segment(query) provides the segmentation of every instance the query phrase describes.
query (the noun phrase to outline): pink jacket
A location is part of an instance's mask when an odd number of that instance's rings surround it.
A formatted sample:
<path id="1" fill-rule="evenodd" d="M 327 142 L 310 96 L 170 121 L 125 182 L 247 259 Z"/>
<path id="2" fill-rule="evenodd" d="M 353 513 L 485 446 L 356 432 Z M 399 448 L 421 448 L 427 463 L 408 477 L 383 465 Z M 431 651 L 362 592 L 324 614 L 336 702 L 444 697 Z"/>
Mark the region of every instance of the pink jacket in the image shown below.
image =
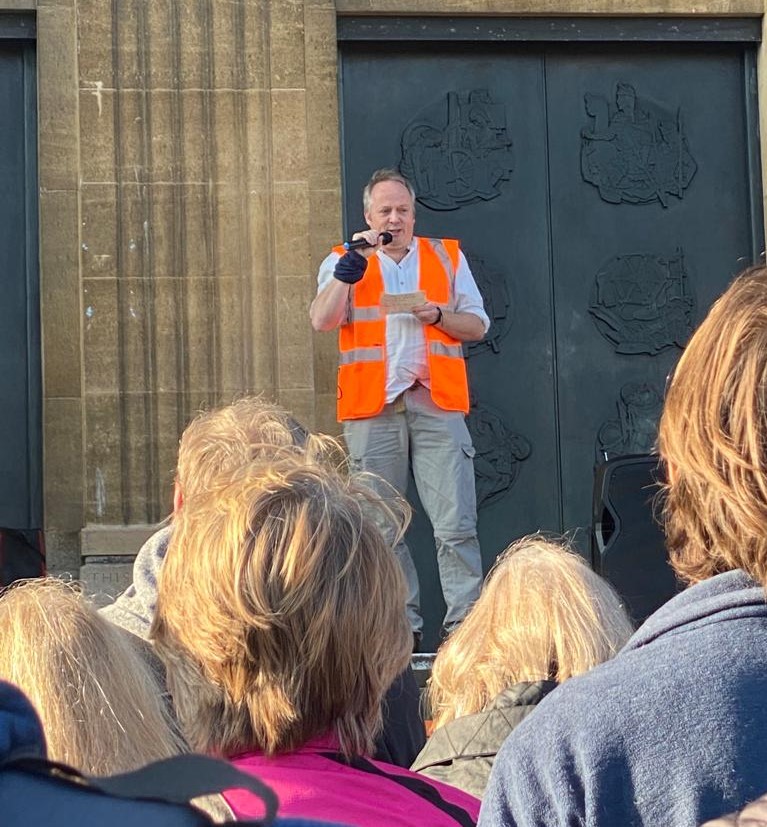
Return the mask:
<path id="1" fill-rule="evenodd" d="M 334 737 L 323 737 L 311 741 L 293 753 L 271 757 L 258 753 L 251 753 L 230 759 L 237 768 L 256 776 L 275 791 L 280 801 L 279 817 L 309 818 L 340 823 L 356 827 L 452 827 L 475 824 L 478 817 L 480 801 L 465 792 L 396 766 L 368 759 L 364 762 L 378 772 L 370 772 L 343 764 L 321 754 L 337 752 L 338 744 Z M 223 794 L 238 818 L 258 818 L 264 815 L 262 804 L 252 794 L 235 790 Z M 387 776 L 415 780 L 429 798 L 425 797 Z"/>

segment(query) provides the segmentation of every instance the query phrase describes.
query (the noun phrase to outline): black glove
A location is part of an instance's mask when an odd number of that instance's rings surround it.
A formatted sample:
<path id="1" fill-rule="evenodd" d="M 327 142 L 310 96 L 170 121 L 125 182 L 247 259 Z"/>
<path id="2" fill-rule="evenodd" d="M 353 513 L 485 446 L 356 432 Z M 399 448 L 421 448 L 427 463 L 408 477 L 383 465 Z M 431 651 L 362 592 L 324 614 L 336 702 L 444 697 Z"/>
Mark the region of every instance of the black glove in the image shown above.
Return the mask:
<path id="1" fill-rule="evenodd" d="M 367 266 L 367 259 L 355 251 L 352 250 L 347 252 L 340 258 L 335 267 L 334 272 L 334 277 L 339 280 L 348 284 L 353 284 L 361 280 Z"/>

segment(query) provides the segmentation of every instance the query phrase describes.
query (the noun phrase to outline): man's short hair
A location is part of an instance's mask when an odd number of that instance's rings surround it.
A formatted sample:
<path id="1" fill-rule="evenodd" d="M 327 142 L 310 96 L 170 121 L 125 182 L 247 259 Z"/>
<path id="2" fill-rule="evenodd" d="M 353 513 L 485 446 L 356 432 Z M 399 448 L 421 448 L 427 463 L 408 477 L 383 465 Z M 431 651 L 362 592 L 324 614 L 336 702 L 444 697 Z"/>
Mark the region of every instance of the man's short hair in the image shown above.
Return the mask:
<path id="1" fill-rule="evenodd" d="M 397 170 L 393 168 L 382 168 L 373 172 L 369 180 L 363 190 L 363 203 L 364 213 L 367 214 L 370 210 L 372 195 L 372 191 L 375 185 L 387 181 L 393 181 L 402 184 L 408 191 L 411 197 L 413 205 L 413 209 L 415 212 L 416 198 L 415 190 L 409 180 Z"/>
<path id="2" fill-rule="evenodd" d="M 260 397 L 246 396 L 228 405 L 199 413 L 188 425 L 181 436 L 178 455 L 176 478 L 186 499 L 210 487 L 219 475 L 231 473 L 261 456 L 269 457 L 281 448 L 304 447 L 310 438 L 306 430 L 282 408 Z"/>
<path id="3" fill-rule="evenodd" d="M 667 544 L 673 566 L 680 578 L 693 583 L 739 567 L 763 584 L 767 584 L 767 268 L 760 266 L 745 270 L 716 302 L 682 354 L 670 384 L 659 429 L 659 446 L 670 475 L 665 506 Z"/>
<path id="4" fill-rule="evenodd" d="M 394 519 L 403 519 L 384 506 L 368 487 L 349 476 L 294 455 L 250 465 L 185 504 L 176 521 L 160 583 L 157 612 L 151 634 L 167 667 L 169 685 L 183 730 L 195 750 L 226 756 L 256 750 L 270 754 L 293 751 L 317 735 L 335 734 L 345 755 L 369 754 L 381 722 L 380 702 L 386 689 L 407 664 L 412 643 L 405 610 L 406 591 L 402 572 L 370 509 L 380 509 Z"/>

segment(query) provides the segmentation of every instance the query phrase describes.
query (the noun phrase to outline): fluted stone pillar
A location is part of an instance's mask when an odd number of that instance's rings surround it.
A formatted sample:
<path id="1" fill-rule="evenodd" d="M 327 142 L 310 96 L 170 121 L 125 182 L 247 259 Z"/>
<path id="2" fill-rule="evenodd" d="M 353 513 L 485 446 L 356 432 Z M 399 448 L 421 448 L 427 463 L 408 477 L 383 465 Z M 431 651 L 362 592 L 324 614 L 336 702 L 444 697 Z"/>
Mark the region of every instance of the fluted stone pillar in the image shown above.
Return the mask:
<path id="1" fill-rule="evenodd" d="M 334 82 L 334 62 L 323 78 L 307 78 L 307 52 L 317 52 L 317 36 L 307 42 L 305 16 L 324 26 L 328 41 L 334 39 L 333 7 L 297 2 L 137 0 L 79 0 L 81 180 L 80 192 L 84 407 L 86 454 L 86 523 L 131 524 L 156 522 L 168 512 L 178 435 L 199 406 L 228 401 L 245 391 L 262 392 L 284 404 L 310 425 L 315 420 L 312 338 L 305 311 L 311 298 L 310 236 L 315 233 L 311 207 L 318 187 L 339 190 L 336 146 L 324 158 L 335 132 L 325 125 L 326 149 L 310 149 L 307 103 L 314 85 Z M 331 217 L 322 217 L 324 227 L 338 222 L 337 195 Z M 335 124 L 335 107 L 322 122 Z"/>

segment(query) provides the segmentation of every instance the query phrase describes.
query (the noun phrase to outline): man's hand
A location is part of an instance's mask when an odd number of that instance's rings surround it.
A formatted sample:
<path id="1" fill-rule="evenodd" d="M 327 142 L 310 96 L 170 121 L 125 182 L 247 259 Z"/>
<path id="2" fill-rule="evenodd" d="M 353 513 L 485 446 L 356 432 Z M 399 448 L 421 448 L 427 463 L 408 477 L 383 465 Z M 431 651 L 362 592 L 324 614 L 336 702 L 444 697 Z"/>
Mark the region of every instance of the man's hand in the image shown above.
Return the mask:
<path id="1" fill-rule="evenodd" d="M 430 301 L 413 308 L 411 312 L 423 325 L 435 325 L 450 336 L 462 342 L 480 341 L 484 336 L 485 332 L 482 320 L 474 314 L 469 312 L 455 312 L 444 310 L 438 305 Z"/>
<path id="2" fill-rule="evenodd" d="M 352 242 L 363 238 L 369 246 L 357 248 L 355 252 L 368 259 L 382 247 L 381 240 L 381 232 L 377 230 L 367 229 L 367 230 L 355 233 L 352 237 Z"/>
<path id="3" fill-rule="evenodd" d="M 354 284 L 361 280 L 367 267 L 367 260 L 355 250 L 350 250 L 341 257 L 334 268 L 334 278 L 348 285 Z"/>
<path id="4" fill-rule="evenodd" d="M 436 304 L 428 302 L 412 308 L 412 313 L 423 325 L 433 325 L 439 323 L 442 318 L 442 309 Z"/>

